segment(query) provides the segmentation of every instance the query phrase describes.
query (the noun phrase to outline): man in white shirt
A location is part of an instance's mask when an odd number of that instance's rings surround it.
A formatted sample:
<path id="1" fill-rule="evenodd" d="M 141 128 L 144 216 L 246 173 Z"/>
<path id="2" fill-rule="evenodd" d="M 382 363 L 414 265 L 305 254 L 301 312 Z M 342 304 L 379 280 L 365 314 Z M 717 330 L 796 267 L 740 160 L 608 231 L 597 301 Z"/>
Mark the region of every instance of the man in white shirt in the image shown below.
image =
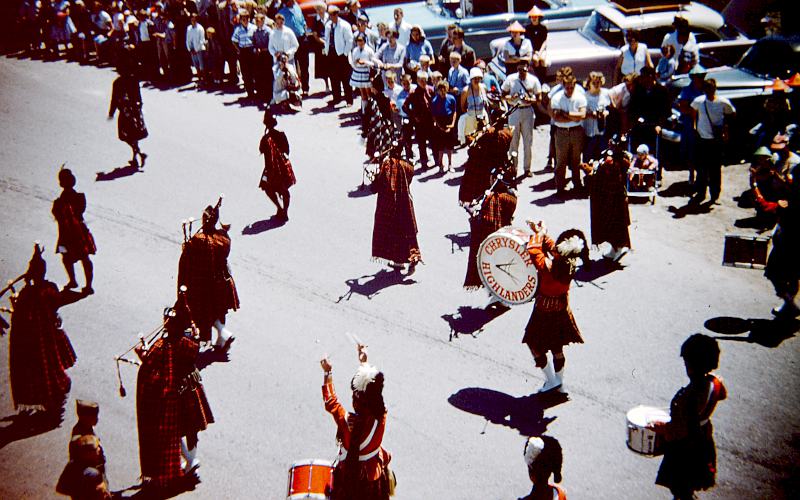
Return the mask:
<path id="1" fill-rule="evenodd" d="M 198 22 L 198 14 L 194 13 L 191 16 L 191 22 L 187 28 L 186 39 L 186 46 L 191 56 L 192 64 L 194 67 L 198 78 L 203 78 L 204 68 L 204 52 L 206 48 L 205 30 Z"/>
<path id="2" fill-rule="evenodd" d="M 721 192 L 722 156 L 724 145 L 728 138 L 728 122 L 735 114 L 736 110 L 728 99 L 716 95 L 717 81 L 713 79 L 706 79 L 703 85 L 704 94 L 694 99 L 690 105 L 695 118 L 695 128 L 698 136 L 695 146 L 695 159 L 697 171 L 696 191 L 689 203 L 698 204 L 705 199 L 707 188 L 710 194 L 709 204 L 716 204 Z"/>
<path id="3" fill-rule="evenodd" d="M 333 99 L 330 104 L 334 106 L 344 99 L 349 107 L 353 102 L 352 89 L 349 84 L 351 67 L 348 59 L 353 43 L 353 35 L 351 25 L 345 21 L 339 18 L 339 8 L 332 4 L 329 8 L 330 20 L 326 23 L 324 40 L 325 42 L 324 53 L 328 59 Z"/>
<path id="4" fill-rule="evenodd" d="M 586 116 L 587 102 L 584 93 L 575 91 L 576 78 L 571 74 L 562 80 L 563 89 L 557 92 L 552 98 L 550 106 L 555 130 L 556 165 L 555 172 L 556 195 L 563 198 L 566 193 L 565 185 L 566 181 L 566 168 L 570 167 L 573 190 L 579 193 L 582 188 L 582 182 L 580 176 L 580 162 L 584 131 L 582 127 L 582 123 Z"/>
<path id="5" fill-rule="evenodd" d="M 404 47 L 407 47 L 410 39 L 410 35 L 412 27 L 410 23 L 403 21 L 404 15 L 402 8 L 395 8 L 393 14 L 395 23 L 390 28 L 398 32 L 398 43 Z"/>
<path id="6" fill-rule="evenodd" d="M 294 56 L 299 47 L 299 43 L 296 36 L 292 30 L 285 27 L 285 18 L 283 14 L 279 13 L 275 15 L 275 27 L 269 39 L 269 51 L 274 61 L 278 62 L 280 55 L 284 54 L 288 57 L 289 64 L 294 65 Z"/>
<path id="7" fill-rule="evenodd" d="M 673 24 L 675 31 L 667 34 L 663 38 L 661 46 L 670 45 L 675 49 L 672 56 L 677 62 L 677 73 L 686 73 L 698 62 L 699 56 L 699 50 L 695 35 L 691 32 L 689 23 L 687 19 L 676 15 Z"/>
<path id="8" fill-rule="evenodd" d="M 518 66 L 518 71 L 507 78 L 503 83 L 501 89 L 507 101 L 513 105 L 519 104 L 518 108 L 509 116 L 508 123 L 513 129 L 513 134 L 510 146 L 509 153 L 518 151 L 521 138 L 523 145 L 523 170 L 526 177 L 531 177 L 532 150 L 533 134 L 535 118 L 534 105 L 541 93 L 541 85 L 538 79 L 528 72 L 528 61 L 521 61 Z M 518 158 L 514 158 L 515 170 L 518 174 Z"/>

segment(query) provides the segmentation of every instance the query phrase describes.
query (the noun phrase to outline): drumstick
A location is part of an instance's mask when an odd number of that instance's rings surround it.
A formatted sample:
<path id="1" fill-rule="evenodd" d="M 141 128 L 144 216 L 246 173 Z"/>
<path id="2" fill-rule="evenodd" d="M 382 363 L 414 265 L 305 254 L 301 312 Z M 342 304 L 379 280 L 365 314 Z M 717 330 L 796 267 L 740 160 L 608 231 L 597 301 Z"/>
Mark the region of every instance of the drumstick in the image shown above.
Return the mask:
<path id="1" fill-rule="evenodd" d="M 485 424 L 482 431 L 480 433 L 481 435 L 485 435 L 485 432 L 489 422 L 489 420 L 485 418 Z"/>

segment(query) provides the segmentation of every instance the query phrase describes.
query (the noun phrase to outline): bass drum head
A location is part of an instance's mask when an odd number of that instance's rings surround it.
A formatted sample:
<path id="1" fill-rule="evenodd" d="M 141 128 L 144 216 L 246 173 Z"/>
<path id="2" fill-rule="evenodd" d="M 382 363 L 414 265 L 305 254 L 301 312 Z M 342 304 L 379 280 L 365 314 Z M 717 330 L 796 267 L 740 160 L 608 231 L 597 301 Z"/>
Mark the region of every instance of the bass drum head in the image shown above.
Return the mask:
<path id="1" fill-rule="evenodd" d="M 511 226 L 506 226 L 488 236 L 480 245 L 476 263 L 481 281 L 490 293 L 505 304 L 510 306 L 523 304 L 533 300 L 538 284 L 538 273 L 527 250 L 527 245 L 532 234 L 530 230 L 522 229 Z"/>

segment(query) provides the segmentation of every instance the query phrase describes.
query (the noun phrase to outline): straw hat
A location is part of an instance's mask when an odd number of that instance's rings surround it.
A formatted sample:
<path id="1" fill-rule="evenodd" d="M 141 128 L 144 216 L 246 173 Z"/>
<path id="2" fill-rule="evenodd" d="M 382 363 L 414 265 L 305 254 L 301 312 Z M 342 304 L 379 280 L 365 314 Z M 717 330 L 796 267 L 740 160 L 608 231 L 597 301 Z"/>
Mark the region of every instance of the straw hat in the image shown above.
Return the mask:
<path id="1" fill-rule="evenodd" d="M 514 21 L 507 29 L 508 32 L 512 33 L 517 32 L 521 33 L 525 33 L 525 29 L 518 21 Z"/>
<path id="2" fill-rule="evenodd" d="M 544 17 L 544 12 L 535 5 L 533 7 L 527 14 L 528 17 Z"/>

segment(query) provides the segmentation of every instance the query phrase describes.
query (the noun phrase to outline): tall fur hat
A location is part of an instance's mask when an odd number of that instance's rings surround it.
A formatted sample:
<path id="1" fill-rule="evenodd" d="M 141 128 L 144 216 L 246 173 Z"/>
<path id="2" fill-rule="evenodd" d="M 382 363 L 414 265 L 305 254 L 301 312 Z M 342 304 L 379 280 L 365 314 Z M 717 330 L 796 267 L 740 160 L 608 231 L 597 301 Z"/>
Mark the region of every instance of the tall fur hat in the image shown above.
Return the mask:
<path id="1" fill-rule="evenodd" d="M 219 219 L 219 210 L 215 206 L 209 205 L 204 209 L 202 217 L 203 217 L 203 225 L 209 224 L 216 225 Z"/>
<path id="2" fill-rule="evenodd" d="M 39 278 L 44 276 L 46 272 L 46 263 L 42 256 L 43 250 L 38 241 L 34 243 L 33 255 L 30 260 L 26 274 L 27 279 Z"/>
<path id="3" fill-rule="evenodd" d="M 588 248 L 586 238 L 582 231 L 575 229 L 570 229 L 561 233 L 556 242 L 556 248 L 560 256 L 568 259 L 582 256 Z"/>
<path id="4" fill-rule="evenodd" d="M 59 171 L 58 174 L 59 185 L 63 188 L 69 188 L 74 187 L 76 183 L 76 179 L 74 175 L 70 169 L 62 167 Z"/>
<path id="5" fill-rule="evenodd" d="M 525 444 L 524 453 L 525 462 L 529 466 L 533 465 L 533 464 L 544 449 L 545 443 L 541 438 L 537 437 L 530 437 Z"/>
<path id="6" fill-rule="evenodd" d="M 366 392 L 369 385 L 375 381 L 380 371 L 374 366 L 363 362 L 359 367 L 351 382 L 351 387 L 353 391 L 360 392 Z"/>

